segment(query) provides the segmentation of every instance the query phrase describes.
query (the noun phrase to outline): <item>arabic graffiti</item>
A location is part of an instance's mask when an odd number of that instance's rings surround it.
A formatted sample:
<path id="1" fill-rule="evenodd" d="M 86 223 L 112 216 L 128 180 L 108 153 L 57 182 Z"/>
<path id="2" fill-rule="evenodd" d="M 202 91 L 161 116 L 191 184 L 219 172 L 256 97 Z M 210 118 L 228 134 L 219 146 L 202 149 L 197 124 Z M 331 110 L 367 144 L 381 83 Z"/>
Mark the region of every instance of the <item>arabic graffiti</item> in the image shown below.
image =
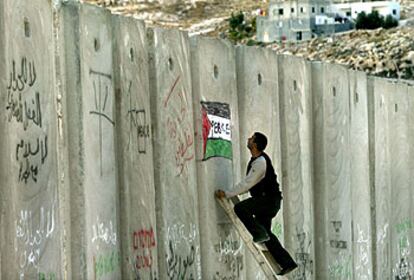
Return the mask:
<path id="1" fill-rule="evenodd" d="M 369 255 L 370 249 L 370 239 L 369 234 L 364 232 L 364 231 L 358 223 L 357 226 L 357 231 L 356 252 L 357 250 L 356 257 L 357 259 L 355 263 L 355 274 L 357 279 L 365 280 L 371 279 L 372 277 L 371 269 L 369 265 L 369 261 L 370 259 Z"/>
<path id="2" fill-rule="evenodd" d="M 394 280 L 411 280 L 413 275 L 413 266 L 409 259 L 411 254 L 410 236 L 413 228 L 413 224 L 411 220 L 407 219 L 394 226 L 398 235 L 399 260 L 393 269 Z"/>
<path id="3" fill-rule="evenodd" d="M 38 279 L 41 280 L 57 280 L 56 274 L 53 272 L 43 273 L 45 272 L 39 272 Z"/>
<path id="4" fill-rule="evenodd" d="M 243 243 L 240 237 L 236 236 L 232 232 L 224 238 L 220 240 L 220 242 L 214 246 L 215 252 L 219 254 L 218 261 L 226 266 L 226 273 L 220 272 L 216 272 L 212 279 L 240 279 L 241 275 L 241 271 L 244 269 L 243 258 Z"/>
<path id="5" fill-rule="evenodd" d="M 92 232 L 93 236 L 92 239 L 92 243 L 98 242 L 99 241 L 105 244 L 110 245 L 116 245 L 117 243 L 117 237 L 116 228 L 114 228 L 112 221 L 105 222 L 101 222 L 99 217 L 98 215 L 96 223 L 92 226 Z"/>
<path id="6" fill-rule="evenodd" d="M 40 167 L 45 164 L 48 152 L 47 134 L 42 130 L 43 124 L 40 95 L 40 92 L 34 89 L 37 78 L 35 63 L 32 61 L 28 61 L 26 57 L 20 59 L 20 69 L 16 62 L 12 60 L 12 65 L 7 88 L 6 116 L 9 123 L 14 122 L 19 125 L 23 130 L 23 136 L 17 141 L 15 158 L 19 167 L 18 181 L 27 184 L 29 180 L 37 183 L 38 175 L 40 171 Z M 26 134 L 29 128 L 32 128 L 30 132 L 30 139 Z"/>
<path id="7" fill-rule="evenodd" d="M 94 93 L 94 110 L 89 111 L 90 114 L 97 116 L 98 121 L 99 139 L 100 163 L 100 171 L 101 177 L 103 174 L 103 169 L 102 165 L 103 157 L 103 133 L 104 129 L 103 122 L 104 120 L 112 126 L 115 124 L 111 117 L 112 112 L 111 95 L 112 79 L 111 75 L 90 69 L 89 74 L 92 78 L 92 81 Z"/>
<path id="8" fill-rule="evenodd" d="M 48 242 L 52 237 L 55 230 L 55 207 L 54 204 L 49 209 L 42 206 L 39 209 L 33 210 L 24 209 L 20 210 L 19 214 L 15 222 L 16 236 L 16 250 L 18 257 L 20 270 L 20 276 L 24 277 L 25 271 L 31 268 L 38 269 L 40 260 L 44 252 Z"/>
<path id="9" fill-rule="evenodd" d="M 169 240 L 169 252 L 166 256 L 167 262 L 167 275 L 169 279 L 185 279 L 192 280 L 196 279 L 192 271 L 190 271 L 190 267 L 195 263 L 195 246 L 191 245 L 189 254 L 187 256 L 179 255 L 173 247 L 173 243 Z"/>
<path id="10" fill-rule="evenodd" d="M 113 273 L 120 267 L 121 259 L 119 252 L 114 250 L 107 254 L 100 255 L 97 257 L 94 256 L 93 259 L 95 278 L 95 279 L 99 279 L 105 275 Z"/>
<path id="11" fill-rule="evenodd" d="M 163 107 L 167 113 L 166 120 L 166 126 L 168 135 L 171 141 L 173 141 L 175 149 L 175 161 L 177 169 L 177 176 L 181 175 L 186 167 L 186 163 L 194 159 L 194 152 L 192 148 L 194 143 L 194 138 L 191 123 L 191 118 L 189 110 L 191 103 L 188 101 L 187 94 L 183 88 L 179 89 L 178 85 L 180 84 L 180 76 L 178 76 L 175 81 L 165 99 L 164 98 Z"/>
<path id="12" fill-rule="evenodd" d="M 196 240 L 198 233 L 196 225 L 192 223 L 188 225 L 178 223 L 167 228 L 167 237 L 165 245 L 168 247 L 166 256 L 167 264 L 167 271 L 169 279 L 201 279 L 201 262 L 199 246 L 196 246 Z"/>

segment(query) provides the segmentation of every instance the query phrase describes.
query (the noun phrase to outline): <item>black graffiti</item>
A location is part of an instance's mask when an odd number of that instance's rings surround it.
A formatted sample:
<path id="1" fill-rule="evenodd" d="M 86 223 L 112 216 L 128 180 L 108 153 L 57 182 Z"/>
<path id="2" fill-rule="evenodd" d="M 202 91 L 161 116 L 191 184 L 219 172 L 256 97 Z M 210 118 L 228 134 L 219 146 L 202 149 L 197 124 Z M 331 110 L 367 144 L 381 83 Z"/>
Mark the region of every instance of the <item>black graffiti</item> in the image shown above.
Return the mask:
<path id="1" fill-rule="evenodd" d="M 95 106 L 95 110 L 91 110 L 89 113 L 98 117 L 99 140 L 100 162 L 100 171 L 101 177 L 103 174 L 103 164 L 102 160 L 103 156 L 103 126 L 102 121 L 105 120 L 113 126 L 115 124 L 109 115 L 111 111 L 110 106 L 107 107 L 107 103 L 109 102 L 112 79 L 111 75 L 90 69 L 89 73 L 91 77 L 95 77 L 93 80 L 94 100 Z"/>
<path id="2" fill-rule="evenodd" d="M 24 56 L 21 60 L 20 71 L 16 70 L 16 63 L 14 59 L 12 62 L 12 70 L 9 75 L 9 82 L 6 90 L 15 91 L 23 91 L 26 86 L 32 87 L 36 81 L 37 76 L 36 74 L 36 70 L 34 62 L 27 62 L 27 60 Z"/>
<path id="3" fill-rule="evenodd" d="M 17 144 L 16 149 L 16 160 L 18 161 L 22 158 L 20 157 L 26 158 L 37 155 L 40 151 L 41 159 L 41 163 L 43 164 L 48 154 L 47 145 L 48 138 L 46 134 L 43 141 L 43 139 L 39 140 L 39 138 L 37 138 L 34 146 L 31 142 L 22 140 Z"/>
<path id="4" fill-rule="evenodd" d="M 297 235 L 296 235 L 298 243 L 299 243 L 299 247 L 295 254 L 295 258 L 297 263 L 298 263 L 298 268 L 294 273 L 294 279 L 298 279 L 305 280 L 307 279 L 307 275 L 312 275 L 313 273 L 313 261 L 309 253 L 306 253 L 308 252 L 311 245 L 311 241 L 309 240 L 306 245 L 306 233 L 304 232 L 298 233 L 298 228 L 297 231 Z"/>
<path id="5" fill-rule="evenodd" d="M 193 275 L 189 270 L 190 266 L 194 265 L 195 259 L 195 249 L 193 244 L 190 249 L 190 253 L 185 257 L 182 256 L 175 253 L 172 242 L 169 240 L 169 254 L 166 255 L 167 261 L 167 274 L 169 279 L 191 280 L 195 279 Z"/>
<path id="6" fill-rule="evenodd" d="M 339 249 L 346 249 L 347 247 L 347 242 L 342 240 L 340 240 L 340 235 L 342 224 L 342 222 L 340 221 L 331 221 L 332 226 L 333 226 L 335 237 L 335 239 L 329 241 L 331 249 L 332 248 Z"/>
<path id="7" fill-rule="evenodd" d="M 230 135 L 231 131 L 230 125 L 228 122 L 227 124 L 212 120 L 211 122 L 212 126 L 212 127 L 214 134 L 220 134 L 225 133 L 226 135 Z"/>
<path id="8" fill-rule="evenodd" d="M 31 141 L 20 140 L 16 146 L 16 150 L 15 157 L 19 164 L 19 171 L 18 180 L 21 182 L 27 183 L 30 178 L 35 182 L 37 182 L 37 174 L 38 176 L 40 166 L 44 164 L 46 159 L 48 155 L 48 139 L 46 134 L 43 139 L 37 138 L 33 144 Z M 36 158 L 39 154 L 40 158 L 37 162 Z"/>
<path id="9" fill-rule="evenodd" d="M 7 100 L 6 111 L 9 111 L 7 118 L 10 123 L 14 119 L 19 123 L 23 123 L 23 129 L 26 131 L 30 123 L 32 123 L 39 127 L 42 127 L 42 115 L 40 103 L 40 96 L 39 92 L 35 92 L 35 97 L 30 100 L 22 100 L 22 93 L 20 92 L 16 94 L 9 90 Z"/>
<path id="10" fill-rule="evenodd" d="M 146 119 L 146 111 L 142 109 L 141 110 L 135 109 L 131 109 L 127 112 L 130 116 L 130 122 L 131 126 L 135 127 L 137 134 L 138 148 L 138 152 L 141 153 L 145 154 L 146 152 L 146 139 L 150 137 L 150 126 L 147 124 Z"/>
<path id="11" fill-rule="evenodd" d="M 401 258 L 399 264 L 398 262 L 397 268 L 395 271 L 395 280 L 411 280 L 412 278 L 411 270 L 411 266 L 409 262 L 404 258 Z"/>

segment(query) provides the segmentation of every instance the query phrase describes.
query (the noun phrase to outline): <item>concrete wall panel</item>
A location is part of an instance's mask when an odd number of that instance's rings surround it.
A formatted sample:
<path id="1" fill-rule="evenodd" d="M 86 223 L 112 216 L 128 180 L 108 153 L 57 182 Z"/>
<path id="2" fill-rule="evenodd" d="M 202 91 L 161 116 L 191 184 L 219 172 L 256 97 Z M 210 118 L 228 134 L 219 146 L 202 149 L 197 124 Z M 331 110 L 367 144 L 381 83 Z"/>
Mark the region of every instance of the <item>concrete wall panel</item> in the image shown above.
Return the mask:
<path id="1" fill-rule="evenodd" d="M 244 250 L 244 245 L 237 232 L 216 202 L 213 193 L 218 188 L 229 190 L 233 188 L 235 182 L 240 179 L 233 174 L 239 174 L 239 156 L 238 110 L 236 76 L 235 51 L 231 44 L 221 40 L 199 37 L 195 37 L 191 44 L 191 53 L 193 85 L 193 98 L 196 134 L 196 150 L 197 174 L 199 193 L 199 198 L 201 242 L 201 251 L 203 256 L 210 256 L 202 258 L 203 274 L 203 279 L 246 279 L 246 270 Z"/>
<path id="2" fill-rule="evenodd" d="M 349 71 L 349 95 L 350 117 L 350 143 L 350 182 L 352 197 L 352 205 L 353 243 L 352 247 L 353 253 L 353 271 L 354 279 L 373 279 L 372 240 L 372 224 L 371 220 L 372 216 L 371 205 L 371 181 L 369 151 L 369 137 L 368 104 L 367 77 L 365 73 L 356 71 Z"/>
<path id="3" fill-rule="evenodd" d="M 153 154 L 151 129 L 152 125 L 150 107 L 148 57 L 146 45 L 146 33 L 144 24 L 133 19 L 121 16 L 113 16 L 114 44 L 114 56 L 116 99 L 116 127 L 117 151 L 119 178 L 120 200 L 120 216 L 122 247 L 122 274 L 124 279 L 158 279 L 157 251 L 158 241 L 156 237 L 155 192 L 154 183 Z"/>
<path id="4" fill-rule="evenodd" d="M 158 240 L 163 240 L 163 244 L 158 244 L 159 268 L 160 278 L 179 279 L 201 279 L 201 267 L 199 235 L 198 196 L 196 171 L 193 108 L 190 65 L 190 54 L 189 43 L 187 34 L 172 30 L 150 29 L 149 41 L 151 45 L 150 54 L 150 76 L 151 112 L 154 128 L 153 140 L 154 144 L 154 163 L 157 215 L 157 224 Z"/>
<path id="5" fill-rule="evenodd" d="M 121 275 L 120 269 L 120 245 L 118 227 L 118 197 L 115 166 L 114 129 L 114 90 L 112 62 L 112 34 L 110 14 L 104 10 L 90 5 L 67 4 L 65 8 L 64 28 L 66 43 L 66 90 L 69 120 L 68 125 L 69 141 L 70 179 L 71 177 L 72 257 L 73 277 L 77 279 L 120 279 Z"/>
<path id="6" fill-rule="evenodd" d="M 5 105 L 2 117 L 4 141 L 2 145 L 4 149 L 1 166 L 5 176 L 1 178 L 2 183 L 2 196 L 4 195 L 4 237 L 2 250 L 8 251 L 7 258 L 2 258 L 2 274 L 5 279 L 36 278 L 44 276 L 61 277 L 61 268 L 62 252 L 60 244 L 62 231 L 59 225 L 59 207 L 57 183 L 56 122 L 54 87 L 55 83 L 53 54 L 54 50 L 52 27 L 52 7 L 48 1 L 35 1 L 28 4 L 24 1 L 3 1 L 2 22 L 4 19 L 4 33 L 1 41 L 6 50 L 2 72 L 1 97 Z"/>
<path id="7" fill-rule="evenodd" d="M 300 267 L 290 275 L 290 279 L 313 279 L 314 263 L 313 218 L 313 205 L 312 142 L 312 103 L 311 80 L 311 66 L 302 59 L 290 56 L 281 56 L 279 62 L 279 77 L 281 118 L 282 150 L 283 189 L 284 205 L 285 244 Z"/>
<path id="8" fill-rule="evenodd" d="M 272 51 L 263 49 L 242 46 L 237 48 L 237 79 L 239 106 L 240 134 L 241 174 L 245 174 L 247 165 L 251 155 L 247 147 L 247 140 L 254 132 L 258 131 L 264 133 L 268 138 L 268 144 L 266 151 L 271 158 L 278 177 L 279 183 L 283 183 L 281 158 L 279 108 L 278 64 L 277 57 Z M 284 238 L 283 229 L 283 211 L 282 208 L 273 220 L 272 230 L 282 243 Z M 248 272 L 248 279 L 263 279 L 258 268 L 257 262 L 253 257 L 248 254 L 249 259 L 247 264 Z"/>
<path id="9" fill-rule="evenodd" d="M 413 240 L 412 212 L 412 191 L 410 187 L 410 166 L 409 111 L 408 86 L 381 79 L 375 79 L 373 89 L 376 110 L 375 115 L 375 129 L 376 133 L 375 150 L 376 155 L 375 168 L 376 217 L 377 235 L 377 273 L 378 279 L 387 279 L 391 278 L 400 279 L 412 277 L 412 268 L 413 258 L 411 245 Z"/>
<path id="10" fill-rule="evenodd" d="M 320 252 L 316 254 L 317 268 L 316 278 L 349 279 L 353 277 L 352 241 L 352 211 L 350 177 L 349 132 L 350 128 L 349 95 L 348 73 L 345 68 L 339 66 L 326 64 L 321 66 L 315 64 L 312 79 L 315 84 L 313 92 L 316 96 L 314 100 L 314 118 L 315 122 L 314 139 L 315 163 L 319 162 L 315 170 L 315 219 L 321 219 L 316 225 L 317 247 L 314 249 Z M 328 259 L 320 259 L 318 254 L 325 255 Z M 321 146 L 317 145 L 322 138 Z"/>

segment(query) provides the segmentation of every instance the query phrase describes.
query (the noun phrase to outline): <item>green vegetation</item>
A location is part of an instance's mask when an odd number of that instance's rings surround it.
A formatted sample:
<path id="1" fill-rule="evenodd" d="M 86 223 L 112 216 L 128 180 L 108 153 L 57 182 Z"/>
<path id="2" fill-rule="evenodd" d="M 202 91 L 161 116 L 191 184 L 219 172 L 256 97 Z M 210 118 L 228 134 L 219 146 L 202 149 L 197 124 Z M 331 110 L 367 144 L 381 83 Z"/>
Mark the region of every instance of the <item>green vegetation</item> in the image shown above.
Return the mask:
<path id="1" fill-rule="evenodd" d="M 229 25 L 228 38 L 235 43 L 239 42 L 243 40 L 250 39 L 247 43 L 252 45 L 255 44 L 255 41 L 251 39 L 256 33 L 256 20 L 255 16 L 251 21 L 245 19 L 245 15 L 240 11 L 239 13 L 235 14 L 232 13 L 231 18 L 227 21 L 229 21 Z"/>
<path id="2" fill-rule="evenodd" d="M 390 15 L 388 15 L 384 20 L 384 17 L 379 14 L 378 11 L 374 11 L 369 14 L 367 14 L 364 12 L 359 13 L 356 20 L 356 29 L 376 29 L 381 27 L 387 29 L 392 28 L 398 26 L 398 21 L 395 19 Z"/>

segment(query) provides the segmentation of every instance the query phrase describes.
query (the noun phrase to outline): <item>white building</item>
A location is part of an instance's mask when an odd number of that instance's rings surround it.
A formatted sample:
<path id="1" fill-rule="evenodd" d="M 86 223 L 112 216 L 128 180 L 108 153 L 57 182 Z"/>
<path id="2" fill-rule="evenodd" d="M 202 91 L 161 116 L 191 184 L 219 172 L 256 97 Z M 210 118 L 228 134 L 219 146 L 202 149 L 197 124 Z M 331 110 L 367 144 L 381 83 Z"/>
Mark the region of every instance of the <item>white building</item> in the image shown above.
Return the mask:
<path id="1" fill-rule="evenodd" d="M 388 15 L 392 15 L 395 19 L 400 20 L 400 6 L 398 2 L 392 1 L 376 1 L 374 2 L 357 2 L 349 3 L 333 4 L 333 8 L 334 12 L 335 12 L 343 17 L 347 17 L 349 18 L 356 19 L 359 13 L 364 12 L 368 14 L 374 11 L 378 11 L 379 14 L 385 17 Z"/>

